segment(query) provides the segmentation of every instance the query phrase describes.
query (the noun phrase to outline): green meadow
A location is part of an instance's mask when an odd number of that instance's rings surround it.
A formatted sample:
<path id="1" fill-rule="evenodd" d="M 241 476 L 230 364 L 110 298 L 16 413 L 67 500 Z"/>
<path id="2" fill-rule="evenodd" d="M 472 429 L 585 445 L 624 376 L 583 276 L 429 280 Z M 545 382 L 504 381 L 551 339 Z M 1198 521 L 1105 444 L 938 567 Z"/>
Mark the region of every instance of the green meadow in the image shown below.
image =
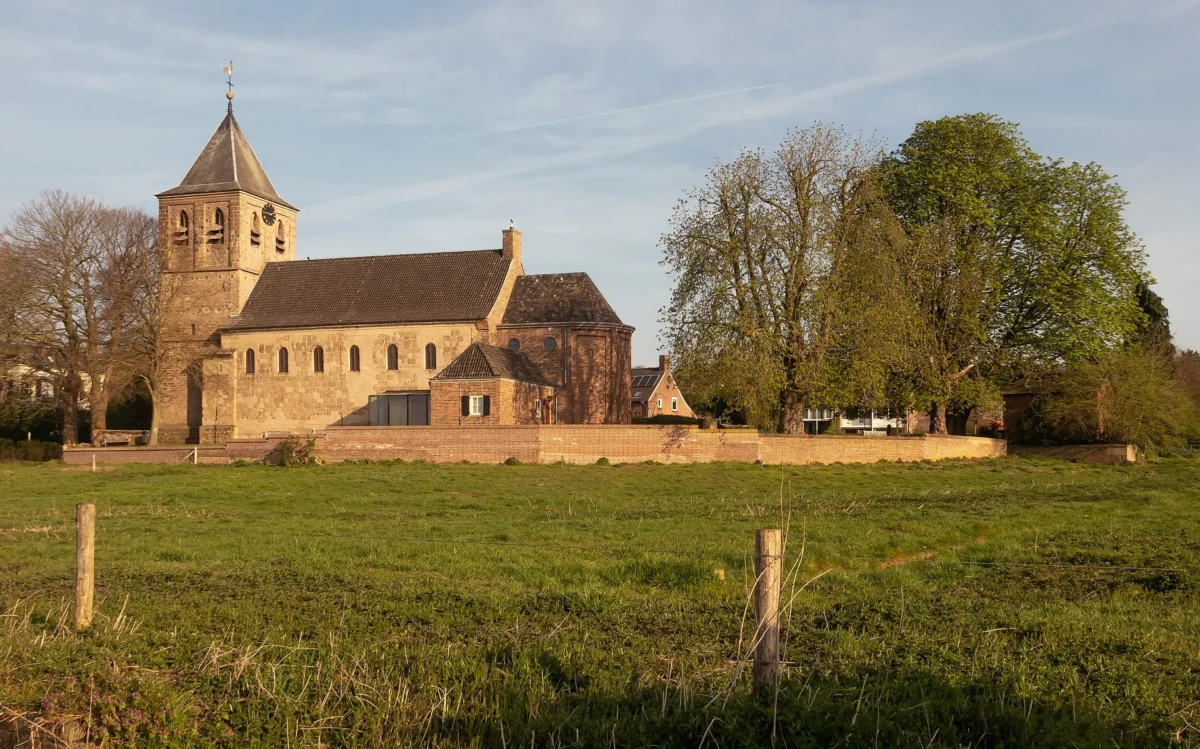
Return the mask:
<path id="1" fill-rule="evenodd" d="M 413 746 L 828 747 L 1200 746 L 1200 460 L 1177 459 L 1126 468 L 1011 458 L 992 461 L 782 468 L 740 464 L 603 466 L 344 464 L 284 469 L 270 466 L 122 466 L 94 473 L 54 464 L 0 464 L 0 723 L 106 746 L 351 747 Z M 751 695 L 748 657 L 754 530 L 765 526 L 786 531 L 784 641 L 785 677 L 774 695 Z M 71 627 L 75 503 L 96 503 L 96 622 L 82 634 Z"/>

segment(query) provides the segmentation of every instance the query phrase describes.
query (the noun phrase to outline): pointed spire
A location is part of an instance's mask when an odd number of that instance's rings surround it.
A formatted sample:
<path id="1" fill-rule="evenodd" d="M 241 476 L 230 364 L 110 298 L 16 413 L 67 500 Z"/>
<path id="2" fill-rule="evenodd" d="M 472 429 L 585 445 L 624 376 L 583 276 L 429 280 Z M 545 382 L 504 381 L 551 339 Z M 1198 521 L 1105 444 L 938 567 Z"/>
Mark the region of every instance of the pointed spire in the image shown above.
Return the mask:
<path id="1" fill-rule="evenodd" d="M 175 195 L 210 193 L 240 190 L 289 208 L 296 209 L 277 194 L 267 175 L 232 113 L 232 99 L 230 98 L 229 111 L 180 184 L 175 188 L 159 193 L 159 197 Z"/>

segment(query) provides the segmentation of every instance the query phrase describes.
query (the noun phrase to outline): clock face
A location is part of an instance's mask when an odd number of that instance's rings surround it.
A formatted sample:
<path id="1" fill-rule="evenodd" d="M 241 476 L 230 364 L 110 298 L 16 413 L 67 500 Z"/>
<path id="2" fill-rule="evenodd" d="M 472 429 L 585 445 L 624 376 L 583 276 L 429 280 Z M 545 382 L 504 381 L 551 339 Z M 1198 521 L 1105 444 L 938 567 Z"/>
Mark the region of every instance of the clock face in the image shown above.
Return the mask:
<path id="1" fill-rule="evenodd" d="M 275 223 L 276 217 L 275 209 L 273 205 L 268 203 L 269 204 L 264 205 L 261 211 L 262 218 L 264 223 L 269 226 L 273 225 Z"/>

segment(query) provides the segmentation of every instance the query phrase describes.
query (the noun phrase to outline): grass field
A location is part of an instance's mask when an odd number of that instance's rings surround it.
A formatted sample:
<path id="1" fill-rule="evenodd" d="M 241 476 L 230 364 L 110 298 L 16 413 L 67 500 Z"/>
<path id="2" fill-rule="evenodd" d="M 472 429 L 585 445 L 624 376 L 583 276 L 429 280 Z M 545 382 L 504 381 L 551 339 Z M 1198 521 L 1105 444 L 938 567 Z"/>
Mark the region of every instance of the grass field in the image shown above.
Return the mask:
<path id="1" fill-rule="evenodd" d="M 1174 460 L 1148 466 L 1107 467 L 1011 458 L 989 462 L 780 468 L 750 465 L 500 466 L 408 464 L 340 465 L 292 469 L 258 466 L 125 466 L 95 474 L 54 465 L 0 465 L 0 702 L 4 713 L 51 723 L 69 721 L 113 745 L 162 746 L 789 746 L 1198 746 L 1200 738 L 1200 460 Z M 750 696 L 743 630 L 755 527 L 788 528 L 787 676 L 775 701 Z M 97 503 L 97 619 L 91 632 L 70 629 L 74 503 Z"/>

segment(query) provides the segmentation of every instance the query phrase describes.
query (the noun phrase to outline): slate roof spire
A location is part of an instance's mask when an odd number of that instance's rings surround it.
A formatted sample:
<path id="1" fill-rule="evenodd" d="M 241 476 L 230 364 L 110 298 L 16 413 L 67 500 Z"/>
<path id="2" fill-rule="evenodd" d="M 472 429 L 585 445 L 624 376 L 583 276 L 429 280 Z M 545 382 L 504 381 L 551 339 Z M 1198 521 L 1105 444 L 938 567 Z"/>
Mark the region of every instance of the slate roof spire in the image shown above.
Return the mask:
<path id="1" fill-rule="evenodd" d="M 296 209 L 279 196 L 233 115 L 231 98 L 227 114 L 179 185 L 158 195 L 158 197 L 177 195 L 210 193 L 240 190 L 289 208 Z"/>

